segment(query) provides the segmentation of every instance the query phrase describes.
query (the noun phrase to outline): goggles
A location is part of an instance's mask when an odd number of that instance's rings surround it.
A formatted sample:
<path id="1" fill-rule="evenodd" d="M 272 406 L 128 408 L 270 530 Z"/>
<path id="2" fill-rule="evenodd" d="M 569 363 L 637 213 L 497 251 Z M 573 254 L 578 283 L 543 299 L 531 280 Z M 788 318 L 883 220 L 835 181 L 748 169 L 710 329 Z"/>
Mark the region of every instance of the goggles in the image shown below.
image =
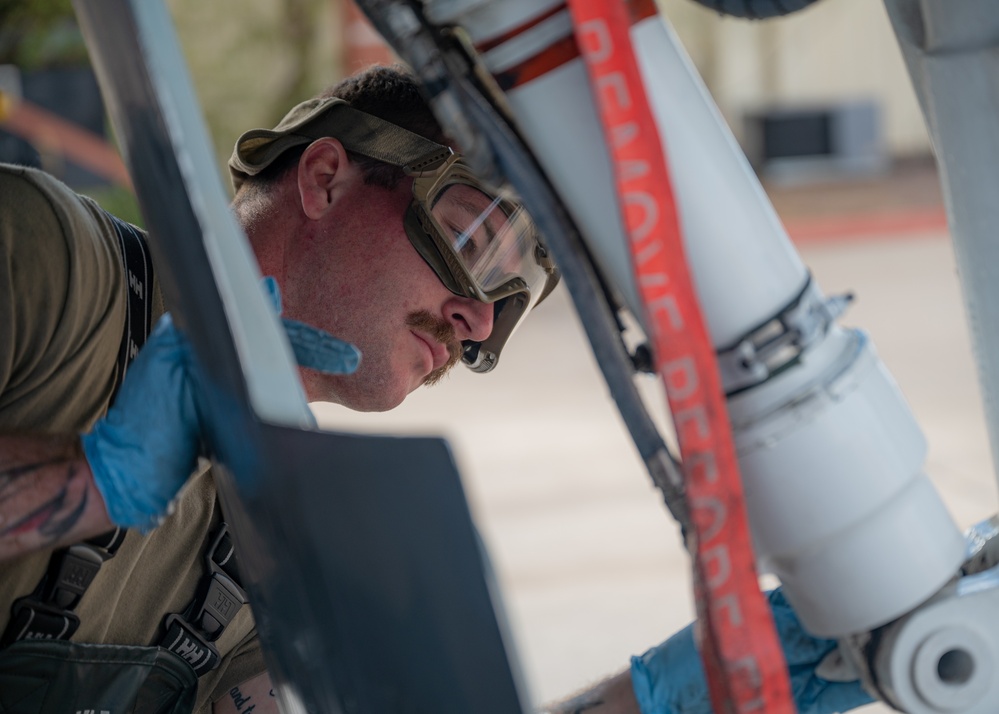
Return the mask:
<path id="1" fill-rule="evenodd" d="M 501 349 L 526 314 L 554 288 L 558 280 L 557 270 L 540 241 L 535 227 L 525 210 L 511 195 L 490 190 L 477 180 L 458 155 L 452 153 L 438 168 L 415 175 L 413 187 L 414 199 L 404 219 L 405 230 L 412 244 L 451 292 L 494 305 L 494 324 L 490 336 L 481 342 L 465 341 L 463 360 L 473 371 L 486 372 L 495 367 Z"/>
<path id="2" fill-rule="evenodd" d="M 409 241 L 452 293 L 494 305 L 493 332 L 483 341 L 464 341 L 463 362 L 475 372 L 488 372 L 496 366 L 502 348 L 529 311 L 553 290 L 560 277 L 527 213 L 510 192 L 484 186 L 449 148 L 354 108 L 340 98 L 313 99 L 294 108 L 274 130 L 251 130 L 239 138 L 228 166 L 237 190 L 245 177 L 258 174 L 288 149 L 325 137 L 336 137 L 347 150 L 399 167 L 413 179 L 413 199 L 403 219 Z"/>

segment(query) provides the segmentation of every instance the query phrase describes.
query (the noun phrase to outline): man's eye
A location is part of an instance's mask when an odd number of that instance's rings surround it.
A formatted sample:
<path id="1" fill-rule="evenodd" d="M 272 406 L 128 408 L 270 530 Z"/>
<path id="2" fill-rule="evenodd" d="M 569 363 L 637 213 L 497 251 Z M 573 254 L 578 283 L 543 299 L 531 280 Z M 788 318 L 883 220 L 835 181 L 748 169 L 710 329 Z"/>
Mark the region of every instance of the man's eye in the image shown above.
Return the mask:
<path id="1" fill-rule="evenodd" d="M 462 255 L 466 258 L 472 258 L 478 255 L 479 252 L 478 247 L 474 238 L 469 236 L 465 241 L 461 248 Z"/>
<path id="2" fill-rule="evenodd" d="M 454 244 L 460 254 L 466 258 L 471 258 L 478 254 L 478 246 L 474 235 L 466 232 L 454 226 L 450 226 L 454 236 Z"/>

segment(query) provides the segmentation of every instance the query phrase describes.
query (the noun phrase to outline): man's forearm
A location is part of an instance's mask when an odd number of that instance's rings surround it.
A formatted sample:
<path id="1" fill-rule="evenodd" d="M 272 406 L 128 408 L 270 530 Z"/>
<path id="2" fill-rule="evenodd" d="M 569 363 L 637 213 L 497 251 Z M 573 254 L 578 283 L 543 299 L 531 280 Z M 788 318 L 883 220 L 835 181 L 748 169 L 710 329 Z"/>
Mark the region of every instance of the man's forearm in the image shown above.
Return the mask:
<path id="1" fill-rule="evenodd" d="M 551 706 L 544 710 L 545 714 L 641 714 L 632 687 L 630 673 L 626 671 L 616 676 L 612 677 L 568 700 Z"/>
<path id="2" fill-rule="evenodd" d="M 0 435 L 0 561 L 40 549 L 73 543 L 96 535 L 112 528 L 101 497 L 94 484 L 92 474 L 76 435 Z"/>

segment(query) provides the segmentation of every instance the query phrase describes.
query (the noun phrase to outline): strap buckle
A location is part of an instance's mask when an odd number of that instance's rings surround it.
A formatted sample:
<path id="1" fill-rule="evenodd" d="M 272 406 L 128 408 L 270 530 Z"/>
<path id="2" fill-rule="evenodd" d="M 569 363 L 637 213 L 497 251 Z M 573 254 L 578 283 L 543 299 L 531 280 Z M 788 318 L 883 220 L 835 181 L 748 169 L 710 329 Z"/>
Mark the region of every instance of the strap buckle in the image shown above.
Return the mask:
<path id="1" fill-rule="evenodd" d="M 217 649 L 214 645 L 203 637 L 201 633 L 179 614 L 172 614 L 167 616 L 164 625 L 166 632 L 161 642 L 161 646 L 185 660 L 194 670 L 197 677 L 215 669 L 219 665 L 221 658 Z"/>
<path id="2" fill-rule="evenodd" d="M 232 620 L 247 600 L 244 592 L 231 578 L 222 571 L 213 572 L 204 593 L 200 600 L 200 604 L 193 619 L 205 634 L 209 641 L 215 641 L 221 634 L 224 629 Z"/>
<path id="3" fill-rule="evenodd" d="M 44 588 L 42 600 L 52 606 L 66 610 L 71 610 L 76 607 L 108 556 L 97 547 L 86 543 L 78 543 L 55 554 L 51 566 L 51 578 Z"/>
<path id="4" fill-rule="evenodd" d="M 5 647 L 17 641 L 27 639 L 48 639 L 67 640 L 74 635 L 80 624 L 79 617 L 72 611 L 79 603 L 104 563 L 114 556 L 124 539 L 126 531 L 120 527 L 94 538 L 56 551 L 52 555 L 45 575 L 32 594 L 19 598 L 12 604 L 10 620 L 0 639 L 0 647 Z"/>
<path id="5" fill-rule="evenodd" d="M 164 634 L 159 645 L 186 660 L 199 676 L 216 668 L 221 660 L 217 649 L 213 644 L 247 601 L 247 595 L 238 582 L 232 540 L 228 537 L 226 524 L 222 523 L 205 553 L 205 574 L 202 578 L 197 594 L 183 614 L 169 614 L 164 621 Z"/>
<path id="6" fill-rule="evenodd" d="M 0 646 L 6 646 L 14 642 L 27 639 L 46 639 L 69 640 L 80 626 L 80 618 L 72 611 L 78 604 L 107 557 L 102 549 L 85 543 L 80 543 L 58 551 L 52 556 L 48 573 L 41 586 L 32 594 L 18 599 L 12 604 L 10 621 L 0 641 Z"/>
<path id="7" fill-rule="evenodd" d="M 203 582 L 203 590 L 201 596 L 195 600 L 196 610 L 193 621 L 199 625 L 210 641 L 214 642 L 248 600 L 247 595 L 236 579 L 234 547 L 228 533 L 228 526 L 223 522 L 205 555 L 206 575 L 211 574 Z"/>
<path id="8" fill-rule="evenodd" d="M 33 639 L 58 640 L 68 640 L 76 631 L 80 624 L 80 619 L 75 613 L 39 601 L 31 596 L 16 599 L 11 608 L 11 618 L 0 642 L 0 647 L 5 647 L 18 641 Z"/>

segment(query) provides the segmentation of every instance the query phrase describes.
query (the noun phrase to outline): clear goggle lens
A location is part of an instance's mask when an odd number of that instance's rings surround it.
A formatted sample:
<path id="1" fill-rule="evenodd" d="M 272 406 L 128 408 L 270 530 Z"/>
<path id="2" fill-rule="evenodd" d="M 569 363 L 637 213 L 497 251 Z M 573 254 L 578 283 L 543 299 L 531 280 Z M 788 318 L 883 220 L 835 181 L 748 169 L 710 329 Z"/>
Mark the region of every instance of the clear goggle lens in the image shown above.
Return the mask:
<path id="1" fill-rule="evenodd" d="M 479 188 L 463 182 L 452 182 L 441 185 L 428 202 L 433 220 L 454 256 L 459 260 L 479 293 L 478 298 L 493 302 L 514 292 L 528 290 L 532 304 L 540 297 L 549 275 L 539 263 L 537 237 L 533 224 L 521 205 L 500 197 L 492 196 Z"/>

